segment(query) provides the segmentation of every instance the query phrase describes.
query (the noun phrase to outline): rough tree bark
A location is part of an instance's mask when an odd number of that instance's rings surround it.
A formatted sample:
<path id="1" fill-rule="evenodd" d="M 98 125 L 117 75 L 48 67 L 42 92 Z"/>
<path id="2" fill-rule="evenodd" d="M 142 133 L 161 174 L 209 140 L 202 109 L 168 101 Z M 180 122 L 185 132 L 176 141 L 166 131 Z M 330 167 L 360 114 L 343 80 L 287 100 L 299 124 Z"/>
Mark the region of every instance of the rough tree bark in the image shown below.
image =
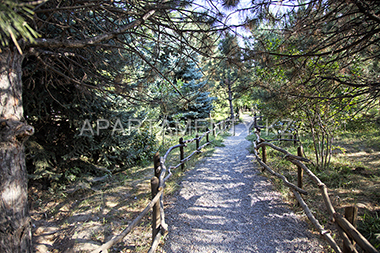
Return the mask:
<path id="1" fill-rule="evenodd" d="M 27 189 L 27 174 L 25 162 L 24 142 L 28 137 L 34 133 L 34 128 L 28 125 L 23 118 L 22 91 L 22 66 L 23 56 L 19 54 L 17 50 L 6 49 L 0 52 L 0 252 L 5 253 L 32 252 L 31 233 L 31 224 L 28 210 Z"/>

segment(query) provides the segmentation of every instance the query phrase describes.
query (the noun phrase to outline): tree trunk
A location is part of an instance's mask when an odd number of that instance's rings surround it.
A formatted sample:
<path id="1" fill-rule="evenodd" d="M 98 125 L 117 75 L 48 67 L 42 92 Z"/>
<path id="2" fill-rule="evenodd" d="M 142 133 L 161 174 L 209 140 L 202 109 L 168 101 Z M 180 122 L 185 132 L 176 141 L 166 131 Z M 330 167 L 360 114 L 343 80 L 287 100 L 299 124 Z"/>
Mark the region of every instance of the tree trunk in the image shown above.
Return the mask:
<path id="1" fill-rule="evenodd" d="M 232 100 L 233 100 L 232 96 L 232 92 L 231 85 L 232 85 L 230 81 L 228 80 L 226 80 L 228 88 L 229 104 L 231 117 L 230 115 L 231 120 L 235 119 L 234 118 L 234 113 Z"/>
<path id="2" fill-rule="evenodd" d="M 0 252 L 5 253 L 32 252 L 31 233 L 31 223 L 28 210 L 27 193 L 27 174 L 25 162 L 24 142 L 28 137 L 34 133 L 34 129 L 26 123 L 23 117 L 22 92 L 22 66 L 23 56 L 16 51 L 12 51 L 8 49 L 0 52 L 0 148 Z"/>

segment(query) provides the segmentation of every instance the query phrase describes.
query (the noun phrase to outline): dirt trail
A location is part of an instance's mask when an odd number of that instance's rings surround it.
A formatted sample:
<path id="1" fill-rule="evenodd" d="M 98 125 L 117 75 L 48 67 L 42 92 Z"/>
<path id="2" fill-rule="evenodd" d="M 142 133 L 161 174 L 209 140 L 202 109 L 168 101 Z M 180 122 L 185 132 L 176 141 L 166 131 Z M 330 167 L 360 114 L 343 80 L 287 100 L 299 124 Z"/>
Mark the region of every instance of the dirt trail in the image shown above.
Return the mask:
<path id="1" fill-rule="evenodd" d="M 224 142 L 225 147 L 217 148 L 212 156 L 205 159 L 197 164 L 195 168 L 188 172 L 181 184 L 181 188 L 169 203 L 167 210 L 166 219 L 170 231 L 163 247 L 163 252 L 203 252 L 303 252 L 324 252 L 320 242 L 308 229 L 307 224 L 291 211 L 281 197 L 280 193 L 276 192 L 267 178 L 261 176 L 258 168 L 248 150 L 250 142 L 245 139 L 248 133 L 248 124 L 252 119 L 244 114 L 244 122 L 236 126 L 236 135 L 226 138 Z"/>

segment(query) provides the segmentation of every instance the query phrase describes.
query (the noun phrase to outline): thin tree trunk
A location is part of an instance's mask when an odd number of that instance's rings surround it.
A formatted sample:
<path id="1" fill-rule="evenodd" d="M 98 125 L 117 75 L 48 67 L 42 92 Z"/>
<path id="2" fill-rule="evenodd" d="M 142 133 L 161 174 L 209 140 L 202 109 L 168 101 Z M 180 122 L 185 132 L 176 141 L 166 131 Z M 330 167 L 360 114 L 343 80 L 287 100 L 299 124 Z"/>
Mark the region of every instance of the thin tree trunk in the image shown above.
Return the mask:
<path id="1" fill-rule="evenodd" d="M 321 138 L 320 150 L 321 166 L 322 168 L 320 169 L 324 169 L 325 152 L 324 148 L 325 144 L 325 132 L 324 134 L 322 127 L 320 122 L 320 127 L 319 125 Z"/>
<path id="2" fill-rule="evenodd" d="M 319 165 L 319 157 L 318 153 L 317 138 L 318 138 L 314 128 L 315 126 L 314 122 L 310 115 L 306 112 L 307 117 L 309 121 L 310 127 L 311 130 L 313 143 L 315 151 L 316 161 L 317 165 Z"/>
<path id="3" fill-rule="evenodd" d="M 331 162 L 333 147 L 333 145 L 334 137 L 331 137 L 330 140 L 329 152 L 328 163 L 327 165 L 329 166 Z"/>
<path id="4" fill-rule="evenodd" d="M 231 117 L 230 115 L 231 120 L 234 120 L 234 114 L 233 105 L 232 101 L 233 101 L 232 95 L 232 91 L 231 86 L 232 85 L 230 81 L 228 80 L 226 80 L 228 88 L 228 93 L 229 99 L 228 97 L 229 101 L 230 113 Z"/>
<path id="5" fill-rule="evenodd" d="M 7 253 L 32 252 L 31 233 L 31 223 L 28 210 L 27 189 L 27 174 L 25 162 L 24 142 L 28 137 L 34 133 L 34 129 L 26 123 L 23 117 L 22 92 L 22 64 L 23 56 L 16 51 L 12 51 L 8 49 L 0 52 L 0 148 L 0 252 Z"/>

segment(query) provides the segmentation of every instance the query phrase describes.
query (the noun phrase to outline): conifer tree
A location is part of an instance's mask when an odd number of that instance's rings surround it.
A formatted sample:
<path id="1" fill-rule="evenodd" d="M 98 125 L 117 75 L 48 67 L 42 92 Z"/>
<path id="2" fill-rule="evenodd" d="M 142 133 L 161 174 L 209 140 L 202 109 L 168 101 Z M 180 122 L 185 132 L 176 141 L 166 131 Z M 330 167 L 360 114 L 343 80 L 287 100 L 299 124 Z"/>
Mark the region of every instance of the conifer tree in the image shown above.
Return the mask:
<path id="1" fill-rule="evenodd" d="M 209 52 L 207 34 L 212 32 L 210 28 L 215 19 L 202 10 L 188 9 L 190 1 L 171 1 L 167 0 L 157 1 L 114 1 L 102 0 L 88 1 L 70 0 L 8 1 L 0 3 L 1 12 L 0 16 L 1 38 L 2 43 L 0 57 L 0 164 L 1 190 L 0 225 L 4 232 L 0 233 L 0 252 L 31 252 L 31 226 L 27 204 L 27 178 L 24 147 L 25 140 L 36 131 L 42 130 L 31 126 L 24 114 L 22 95 L 23 80 L 29 92 L 40 93 L 33 87 L 44 87 L 49 94 L 51 87 L 60 87 L 56 90 L 64 91 L 58 98 L 50 94 L 55 103 L 65 100 L 65 96 L 76 96 L 96 89 L 102 97 L 114 92 L 126 98 L 129 103 L 140 104 L 151 101 L 148 93 L 141 92 L 144 87 L 140 85 L 141 76 L 147 79 L 157 76 L 166 77 L 155 67 L 156 51 L 148 45 L 158 43 L 163 36 L 171 38 L 174 44 L 188 44 L 188 38 L 199 41 L 198 51 Z M 58 120 L 60 112 L 45 108 L 48 113 L 54 112 L 49 119 Z M 170 79 L 166 85 L 182 96 Z M 124 70 L 120 64 L 128 67 Z M 36 86 L 35 81 L 42 82 Z"/>
<path id="2" fill-rule="evenodd" d="M 194 61 L 189 61 L 178 69 L 175 74 L 176 83 L 177 82 L 181 84 L 180 90 L 185 96 L 189 98 L 189 102 L 186 103 L 180 107 L 176 109 L 177 113 L 172 116 L 173 118 L 183 120 L 189 120 L 204 119 L 208 118 L 213 107 L 212 103 L 215 98 L 209 96 L 210 92 L 207 89 L 207 81 L 202 81 L 203 73 L 202 75 L 201 71 Z"/>
<path id="3" fill-rule="evenodd" d="M 235 110 L 234 105 L 234 101 L 241 96 L 246 88 L 246 82 L 245 77 L 247 73 L 245 63 L 244 65 L 242 50 L 238 43 L 237 37 L 229 33 L 225 33 L 223 38 L 219 41 L 218 54 L 214 59 L 209 62 L 208 71 L 215 83 L 216 92 L 220 92 L 220 88 L 224 94 L 219 97 L 225 97 L 228 103 L 230 118 L 234 119 Z"/>

